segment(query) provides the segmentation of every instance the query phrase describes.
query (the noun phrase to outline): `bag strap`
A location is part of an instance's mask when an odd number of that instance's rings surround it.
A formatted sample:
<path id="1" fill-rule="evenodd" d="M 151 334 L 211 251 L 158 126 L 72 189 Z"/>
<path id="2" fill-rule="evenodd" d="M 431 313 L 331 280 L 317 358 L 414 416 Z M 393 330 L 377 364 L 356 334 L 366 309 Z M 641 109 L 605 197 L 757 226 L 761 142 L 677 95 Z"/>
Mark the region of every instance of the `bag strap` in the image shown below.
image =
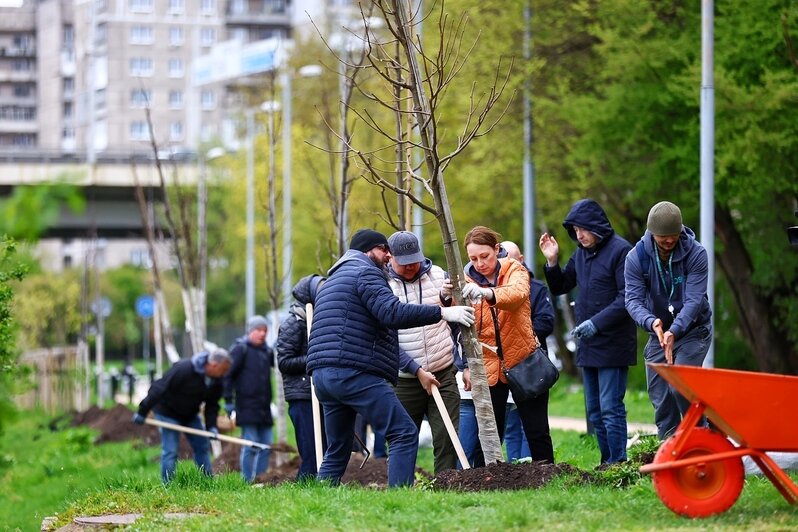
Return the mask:
<path id="1" fill-rule="evenodd" d="M 502 371 L 506 373 L 507 369 L 504 362 L 502 346 L 501 342 L 499 325 L 498 320 L 497 312 L 494 307 L 490 307 L 491 316 L 494 325 L 496 344 L 497 349 L 496 353 L 499 359 Z"/>

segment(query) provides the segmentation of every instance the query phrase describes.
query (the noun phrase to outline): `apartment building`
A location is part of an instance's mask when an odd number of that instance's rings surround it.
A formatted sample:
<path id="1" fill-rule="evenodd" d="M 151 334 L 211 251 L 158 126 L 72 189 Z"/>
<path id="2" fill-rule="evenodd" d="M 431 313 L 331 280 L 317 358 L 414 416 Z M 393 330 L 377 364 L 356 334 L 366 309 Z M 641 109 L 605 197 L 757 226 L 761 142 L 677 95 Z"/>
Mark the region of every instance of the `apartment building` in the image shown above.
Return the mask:
<path id="1" fill-rule="evenodd" d="M 291 12 L 288 0 L 25 0 L 17 7 L 0 7 L 0 156 L 41 156 L 46 159 L 69 157 L 86 161 L 124 160 L 151 152 L 147 108 L 151 109 L 150 119 L 158 146 L 171 153 L 188 153 L 215 134 L 227 110 L 227 89 L 221 84 L 194 87 L 190 70 L 194 57 L 208 54 L 213 46 L 224 40 L 237 39 L 247 43 L 269 38 L 290 36 Z"/>

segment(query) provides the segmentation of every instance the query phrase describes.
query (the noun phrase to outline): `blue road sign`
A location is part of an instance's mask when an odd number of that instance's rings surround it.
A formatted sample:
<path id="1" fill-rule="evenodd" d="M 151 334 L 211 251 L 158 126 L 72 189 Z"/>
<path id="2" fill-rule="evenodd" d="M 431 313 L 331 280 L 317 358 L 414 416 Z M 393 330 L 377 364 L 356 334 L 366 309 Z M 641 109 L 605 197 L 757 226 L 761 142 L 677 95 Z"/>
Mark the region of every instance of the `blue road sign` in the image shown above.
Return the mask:
<path id="1" fill-rule="evenodd" d="M 141 318 L 145 319 L 149 319 L 153 317 L 154 313 L 154 306 L 155 302 L 153 297 L 149 295 L 143 295 L 138 297 L 135 303 L 135 308 L 137 313 Z"/>

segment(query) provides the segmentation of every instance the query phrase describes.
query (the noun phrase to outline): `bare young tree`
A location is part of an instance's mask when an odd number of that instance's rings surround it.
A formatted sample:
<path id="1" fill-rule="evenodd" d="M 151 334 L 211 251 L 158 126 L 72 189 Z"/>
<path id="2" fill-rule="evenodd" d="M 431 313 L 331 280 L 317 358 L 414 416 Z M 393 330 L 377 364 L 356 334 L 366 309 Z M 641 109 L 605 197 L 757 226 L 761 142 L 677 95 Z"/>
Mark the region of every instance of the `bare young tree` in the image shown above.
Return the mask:
<path id="1" fill-rule="evenodd" d="M 462 301 L 461 290 L 464 283 L 462 258 L 446 192 L 444 173 L 449 164 L 475 139 L 489 133 L 505 113 L 511 99 L 507 99 L 505 108 L 490 112 L 501 100 L 508 82 L 512 62 L 504 69 L 500 60 L 486 93 L 478 96 L 476 85 L 471 86 L 469 106 L 463 118 L 463 124 L 450 149 L 445 151 L 438 126 L 441 112 L 441 101 L 462 68 L 476 42 L 465 47 L 464 36 L 467 20 L 465 14 L 452 21 L 441 2 L 434 9 L 439 13 L 437 51 L 429 54 L 413 29 L 421 19 L 420 13 L 411 12 L 407 0 L 380 0 L 373 3 L 387 30 L 387 37 L 382 38 L 373 31 L 364 33 L 364 44 L 368 66 L 388 87 L 382 93 L 359 86 L 352 76 L 350 80 L 363 96 L 380 108 L 389 110 L 395 118 L 393 127 L 383 125 L 376 114 L 367 109 L 358 110 L 350 106 L 350 110 L 393 150 L 386 148 L 365 152 L 352 145 L 352 138 L 338 135 L 345 148 L 341 155 L 352 154 L 366 180 L 382 188 L 384 192 L 396 194 L 430 214 L 437 220 L 442 237 L 449 274 L 455 288 L 455 301 Z M 462 344 L 471 370 L 473 393 L 481 443 L 487 464 L 503 459 L 482 356 L 482 348 L 474 329 L 462 328 Z M 418 140 L 411 139 L 402 125 L 409 117 L 413 118 L 418 131 Z M 421 153 L 425 175 L 412 162 L 412 152 Z M 420 196 L 413 191 L 415 182 L 421 183 L 425 195 Z M 395 175 L 398 170 L 407 175 Z M 365 27 L 367 17 L 362 14 Z M 393 153 L 393 159 L 384 153 Z"/>

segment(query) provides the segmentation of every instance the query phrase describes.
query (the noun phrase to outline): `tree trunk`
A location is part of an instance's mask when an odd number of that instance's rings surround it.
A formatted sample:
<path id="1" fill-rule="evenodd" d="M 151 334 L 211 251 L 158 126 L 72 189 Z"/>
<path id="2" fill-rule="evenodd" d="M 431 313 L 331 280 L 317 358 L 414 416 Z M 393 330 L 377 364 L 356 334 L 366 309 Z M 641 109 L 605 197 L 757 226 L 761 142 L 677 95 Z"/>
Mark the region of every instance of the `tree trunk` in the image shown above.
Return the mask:
<path id="1" fill-rule="evenodd" d="M 715 209 L 716 232 L 723 245 L 722 250 L 716 257 L 733 295 L 743 334 L 753 353 L 760 370 L 773 373 L 794 374 L 798 373 L 798 354 L 793 346 L 786 340 L 787 336 L 770 320 L 772 303 L 769 298 L 761 296 L 752 281 L 753 270 L 751 261 L 729 211 L 721 205 L 716 204 Z"/>

